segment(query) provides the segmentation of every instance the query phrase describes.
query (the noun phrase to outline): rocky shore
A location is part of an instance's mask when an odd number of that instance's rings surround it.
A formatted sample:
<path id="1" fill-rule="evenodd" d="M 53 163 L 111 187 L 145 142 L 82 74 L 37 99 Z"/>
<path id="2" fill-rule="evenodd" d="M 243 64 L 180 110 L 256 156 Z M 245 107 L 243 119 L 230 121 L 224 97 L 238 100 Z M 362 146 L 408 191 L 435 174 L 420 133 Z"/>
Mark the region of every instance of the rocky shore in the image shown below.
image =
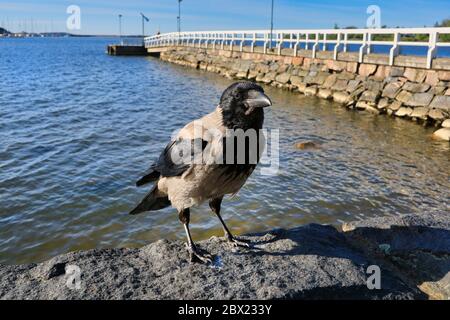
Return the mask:
<path id="1" fill-rule="evenodd" d="M 162 240 L 138 249 L 100 249 L 65 254 L 39 264 L 0 266 L 0 299 L 7 299 L 430 299 L 450 299 L 450 219 L 448 214 L 428 214 L 386 217 L 346 224 L 341 232 L 330 226 L 312 224 L 287 230 L 281 229 L 241 237 L 252 242 L 252 249 L 234 249 L 217 237 L 199 242 L 200 247 L 215 255 L 214 266 L 209 266 L 190 262 L 183 242 Z M 379 289 L 377 285 L 377 267 L 379 271 Z"/>
<path id="2" fill-rule="evenodd" d="M 326 56 L 326 52 L 320 52 L 325 56 L 314 59 L 300 56 L 296 57 L 279 55 L 189 47 L 177 47 L 160 53 L 160 58 L 166 61 L 221 74 L 231 79 L 247 79 L 284 89 L 333 101 L 350 109 L 361 110 L 376 114 L 384 114 L 411 119 L 421 124 L 443 127 L 434 133 L 435 138 L 450 141 L 450 123 L 445 119 L 450 119 L 450 70 L 430 70 L 413 67 L 400 67 L 378 64 L 384 57 L 371 58 L 370 63 L 357 63 L 350 53 L 341 57 L 339 62 Z M 405 61 L 406 65 L 415 66 L 414 61 Z"/>

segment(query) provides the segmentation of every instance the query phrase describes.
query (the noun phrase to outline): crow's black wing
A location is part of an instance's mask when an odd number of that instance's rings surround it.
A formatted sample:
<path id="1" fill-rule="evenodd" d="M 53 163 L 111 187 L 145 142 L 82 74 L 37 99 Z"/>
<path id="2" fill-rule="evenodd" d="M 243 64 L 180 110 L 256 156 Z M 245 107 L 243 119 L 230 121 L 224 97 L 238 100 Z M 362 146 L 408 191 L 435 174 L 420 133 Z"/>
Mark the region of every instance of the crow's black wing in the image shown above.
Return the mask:
<path id="1" fill-rule="evenodd" d="M 149 170 L 147 172 L 141 179 L 136 182 L 136 186 L 141 186 L 150 182 L 156 181 L 160 177 L 173 177 L 182 175 L 191 165 L 194 154 L 201 152 L 206 148 L 208 142 L 200 138 L 195 139 L 180 139 L 172 141 L 168 144 L 161 154 L 157 162 L 150 166 Z"/>

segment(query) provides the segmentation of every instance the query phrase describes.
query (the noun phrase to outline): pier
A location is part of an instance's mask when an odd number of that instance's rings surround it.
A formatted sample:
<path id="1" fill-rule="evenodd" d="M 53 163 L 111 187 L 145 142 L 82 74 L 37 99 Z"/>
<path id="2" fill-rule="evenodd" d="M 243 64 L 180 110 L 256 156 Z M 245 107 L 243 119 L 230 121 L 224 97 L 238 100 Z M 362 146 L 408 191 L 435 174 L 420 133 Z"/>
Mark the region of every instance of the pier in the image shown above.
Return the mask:
<path id="1" fill-rule="evenodd" d="M 409 119 L 426 125 L 443 126 L 434 136 L 440 139 L 450 140 L 450 129 L 446 120 L 450 118 L 450 28 L 396 28 L 394 29 L 342 29 L 320 30 L 296 30 L 260 31 L 221 31 L 168 33 L 145 38 L 145 47 L 150 54 L 159 56 L 163 60 L 221 74 L 231 79 L 247 79 L 280 88 L 333 101 L 350 109 L 362 110 L 375 114 L 386 114 Z M 447 56 L 441 53 L 447 49 Z"/>

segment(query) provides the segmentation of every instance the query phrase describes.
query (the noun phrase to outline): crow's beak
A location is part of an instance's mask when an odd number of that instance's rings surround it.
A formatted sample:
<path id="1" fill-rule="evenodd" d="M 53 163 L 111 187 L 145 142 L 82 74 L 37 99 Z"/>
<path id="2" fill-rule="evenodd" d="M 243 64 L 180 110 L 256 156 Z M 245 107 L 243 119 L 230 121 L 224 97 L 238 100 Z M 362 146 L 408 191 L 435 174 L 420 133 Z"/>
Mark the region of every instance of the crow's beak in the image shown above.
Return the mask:
<path id="1" fill-rule="evenodd" d="M 250 90 L 247 95 L 247 99 L 244 100 L 244 104 L 250 109 L 259 108 L 263 107 L 261 108 L 267 107 L 272 105 L 272 103 L 269 97 L 268 97 L 263 93 L 259 91 L 255 90 Z"/>

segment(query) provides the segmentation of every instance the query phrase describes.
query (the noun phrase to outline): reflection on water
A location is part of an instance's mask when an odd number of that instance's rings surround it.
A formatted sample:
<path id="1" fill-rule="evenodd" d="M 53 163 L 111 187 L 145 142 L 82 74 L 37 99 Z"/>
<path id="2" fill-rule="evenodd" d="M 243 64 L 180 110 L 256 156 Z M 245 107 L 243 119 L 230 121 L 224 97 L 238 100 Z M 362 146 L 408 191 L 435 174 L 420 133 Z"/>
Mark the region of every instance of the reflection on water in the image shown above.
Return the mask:
<path id="1" fill-rule="evenodd" d="M 128 210 L 146 193 L 146 189 L 135 189 L 134 183 L 158 155 L 173 131 L 187 122 L 213 110 L 224 88 L 232 82 L 220 76 L 173 65 L 152 58 L 130 57 L 109 57 L 103 53 L 108 40 L 98 39 L 3 39 L 0 54 L 0 251 L 0 263 L 37 262 L 67 251 L 100 247 L 140 246 L 161 238 L 185 239 L 175 211 L 170 209 L 134 216 L 127 215 Z M 437 142 L 430 138 L 433 129 L 427 129 L 405 120 L 348 111 L 329 102 L 267 88 L 275 106 L 266 113 L 265 128 L 280 128 L 280 170 L 276 176 L 261 176 L 257 171 L 237 196 L 224 201 L 223 214 L 234 233 L 254 232 L 276 227 L 289 227 L 312 222 L 333 224 L 380 215 L 416 212 L 426 214 L 433 211 L 449 214 L 450 148 L 448 142 Z M 195 240 L 222 234 L 220 224 L 206 204 L 192 211 L 192 231 Z M 312 140 L 322 144 L 318 150 L 296 150 L 295 142 Z"/>

